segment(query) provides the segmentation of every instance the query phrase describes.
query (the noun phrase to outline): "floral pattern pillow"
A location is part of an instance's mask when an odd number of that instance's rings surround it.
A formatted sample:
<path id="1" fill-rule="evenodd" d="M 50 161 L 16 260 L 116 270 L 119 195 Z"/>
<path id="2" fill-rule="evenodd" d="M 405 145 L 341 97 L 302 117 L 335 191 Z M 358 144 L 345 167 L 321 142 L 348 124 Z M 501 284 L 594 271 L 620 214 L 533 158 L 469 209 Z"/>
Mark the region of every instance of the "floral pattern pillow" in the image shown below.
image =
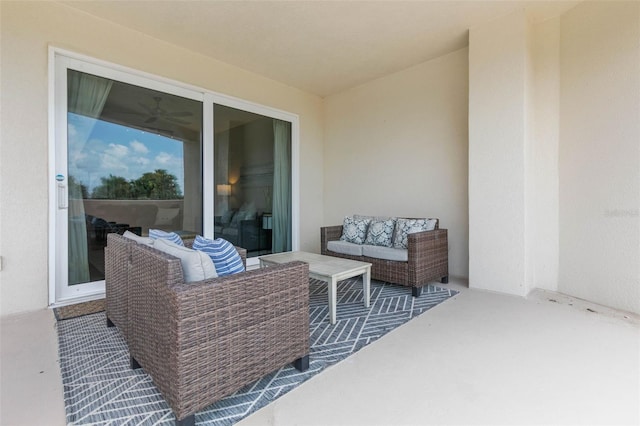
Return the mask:
<path id="1" fill-rule="evenodd" d="M 365 244 L 379 246 L 392 247 L 392 241 L 395 225 L 395 220 L 391 219 L 386 220 L 372 220 L 368 228 Z"/>
<path id="2" fill-rule="evenodd" d="M 395 248 L 407 249 L 408 245 L 408 234 L 413 233 L 432 230 L 435 229 L 436 221 L 435 219 L 402 219 L 398 218 L 396 225 L 396 231 L 393 246 Z"/>
<path id="3" fill-rule="evenodd" d="M 342 235 L 340 239 L 349 242 L 357 244 L 364 244 L 365 239 L 367 234 L 367 230 L 370 220 L 368 219 L 355 219 L 352 217 L 348 216 L 344 218 Z"/>

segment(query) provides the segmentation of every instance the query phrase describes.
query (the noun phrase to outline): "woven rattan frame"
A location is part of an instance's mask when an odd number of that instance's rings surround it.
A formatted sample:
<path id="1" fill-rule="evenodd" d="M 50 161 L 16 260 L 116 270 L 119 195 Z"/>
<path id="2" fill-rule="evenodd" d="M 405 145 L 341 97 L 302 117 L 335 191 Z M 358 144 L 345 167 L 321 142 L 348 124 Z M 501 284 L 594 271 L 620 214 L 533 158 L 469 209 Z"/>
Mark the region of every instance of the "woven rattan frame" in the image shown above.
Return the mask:
<path id="1" fill-rule="evenodd" d="M 408 262 L 393 261 L 362 256 L 347 255 L 327 250 L 327 245 L 329 241 L 339 240 L 342 234 L 342 225 L 321 227 L 321 254 L 361 261 L 372 263 L 371 278 L 378 280 L 415 288 L 421 287 L 433 281 L 441 281 L 446 282 L 448 278 L 448 237 L 446 229 L 440 229 L 437 221 L 435 230 L 408 234 Z"/>
<path id="2" fill-rule="evenodd" d="M 111 233 L 107 235 L 108 245 L 104 248 L 105 258 L 105 292 L 106 298 L 105 308 L 108 321 L 116 325 L 126 340 L 128 340 L 128 307 L 129 272 L 131 261 L 131 248 L 135 242 L 118 234 Z"/>
<path id="3" fill-rule="evenodd" d="M 131 248 L 138 243 L 117 233 L 111 233 L 106 235 L 108 244 L 105 248 L 105 309 L 108 322 L 114 324 L 120 331 L 126 341 L 128 337 L 129 283 L 129 279 L 131 263 Z M 246 266 L 246 250 L 240 247 L 236 247 L 244 265 Z M 184 243 L 186 247 L 191 247 L 193 243 L 194 239 L 184 239 Z"/>
<path id="4" fill-rule="evenodd" d="M 127 341 L 131 355 L 151 378 L 180 421 L 269 373 L 309 354 L 309 280 L 308 263 L 296 262 L 193 283 L 184 283 L 182 268 L 179 259 L 149 247 L 135 244 L 128 247 L 131 254 L 129 268 L 128 288 Z M 119 315 L 124 310 L 111 304 L 112 314 Z M 109 244 L 119 238 L 111 237 Z M 108 255 L 114 255 L 110 248 Z"/>

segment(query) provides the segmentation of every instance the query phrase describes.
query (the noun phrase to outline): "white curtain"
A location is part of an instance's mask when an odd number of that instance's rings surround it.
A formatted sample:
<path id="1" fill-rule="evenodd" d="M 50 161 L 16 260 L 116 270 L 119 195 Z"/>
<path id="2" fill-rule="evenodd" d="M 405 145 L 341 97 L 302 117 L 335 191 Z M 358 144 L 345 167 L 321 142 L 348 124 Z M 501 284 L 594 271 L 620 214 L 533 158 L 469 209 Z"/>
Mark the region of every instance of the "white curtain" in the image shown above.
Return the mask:
<path id="1" fill-rule="evenodd" d="M 273 120 L 274 140 L 274 169 L 273 192 L 273 213 L 272 211 L 273 224 L 272 253 L 291 251 L 291 224 L 292 222 L 291 213 L 291 136 L 290 123 L 275 119 Z"/>
<path id="2" fill-rule="evenodd" d="M 68 195 L 69 199 L 68 218 L 69 227 L 68 236 L 68 266 L 69 270 L 68 285 L 90 282 L 87 237 L 86 223 L 84 205 L 80 185 L 77 185 L 68 185 Z M 68 111 L 77 114 L 93 118 L 97 120 L 100 116 L 112 86 L 112 81 L 99 77 L 75 71 L 69 70 L 68 79 Z M 87 141 L 91 134 L 91 129 L 86 133 Z"/>

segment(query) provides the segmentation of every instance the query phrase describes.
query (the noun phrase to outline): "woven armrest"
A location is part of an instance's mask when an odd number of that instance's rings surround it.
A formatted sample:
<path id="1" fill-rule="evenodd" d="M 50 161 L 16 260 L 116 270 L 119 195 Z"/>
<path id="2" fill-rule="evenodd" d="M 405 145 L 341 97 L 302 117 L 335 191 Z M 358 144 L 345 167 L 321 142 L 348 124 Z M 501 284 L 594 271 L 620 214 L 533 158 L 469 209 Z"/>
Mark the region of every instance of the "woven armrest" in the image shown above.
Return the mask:
<path id="1" fill-rule="evenodd" d="M 342 230 L 343 226 L 341 225 L 336 225 L 334 226 L 320 227 L 321 235 L 321 253 L 326 254 L 327 247 L 327 243 L 330 241 L 339 240 L 342 234 Z"/>
<path id="2" fill-rule="evenodd" d="M 407 234 L 407 241 L 408 255 L 410 260 L 416 260 L 421 256 L 426 256 L 427 251 L 435 247 L 444 247 L 447 241 L 448 234 L 446 229 L 436 229 L 429 231 L 425 231 Z"/>
<path id="3" fill-rule="evenodd" d="M 447 229 L 436 229 L 434 230 L 408 234 L 408 252 L 409 274 L 409 281 L 419 283 L 441 278 L 448 275 L 448 234 Z"/>
<path id="4" fill-rule="evenodd" d="M 136 243 L 116 233 L 109 233 L 107 236 L 108 245 L 104 248 L 105 258 L 105 308 L 108 321 L 118 327 L 124 338 L 128 341 L 128 307 L 129 293 L 128 295 L 131 249 Z"/>
<path id="5" fill-rule="evenodd" d="M 224 320 L 215 325 L 217 332 L 208 331 L 214 337 L 238 330 L 232 323 L 237 320 L 248 322 L 255 323 L 263 320 L 265 314 L 271 318 L 285 312 L 300 308 L 303 304 L 308 307 L 309 267 L 307 263 L 298 261 L 266 268 L 261 268 L 239 273 L 196 282 L 176 284 L 170 287 L 171 305 L 169 309 L 174 310 L 178 321 L 188 323 L 189 319 L 204 312 L 216 311 L 224 312 L 225 318 L 220 313 L 215 318 Z"/>

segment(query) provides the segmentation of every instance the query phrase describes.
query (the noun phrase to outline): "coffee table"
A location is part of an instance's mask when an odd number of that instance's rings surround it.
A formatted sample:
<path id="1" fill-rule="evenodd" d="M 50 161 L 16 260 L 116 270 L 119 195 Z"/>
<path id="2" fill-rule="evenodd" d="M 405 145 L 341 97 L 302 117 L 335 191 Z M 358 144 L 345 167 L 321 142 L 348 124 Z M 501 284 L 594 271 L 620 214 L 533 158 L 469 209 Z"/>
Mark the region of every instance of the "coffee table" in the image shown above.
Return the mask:
<path id="1" fill-rule="evenodd" d="M 309 277 L 326 282 L 328 285 L 328 297 L 330 324 L 336 324 L 337 286 L 337 282 L 352 277 L 363 275 L 363 288 L 364 306 L 368 308 L 370 305 L 370 289 L 371 263 L 363 262 L 340 258 L 299 251 L 294 251 L 262 256 L 259 257 L 260 267 L 286 263 L 294 261 L 302 261 L 309 264 Z"/>

